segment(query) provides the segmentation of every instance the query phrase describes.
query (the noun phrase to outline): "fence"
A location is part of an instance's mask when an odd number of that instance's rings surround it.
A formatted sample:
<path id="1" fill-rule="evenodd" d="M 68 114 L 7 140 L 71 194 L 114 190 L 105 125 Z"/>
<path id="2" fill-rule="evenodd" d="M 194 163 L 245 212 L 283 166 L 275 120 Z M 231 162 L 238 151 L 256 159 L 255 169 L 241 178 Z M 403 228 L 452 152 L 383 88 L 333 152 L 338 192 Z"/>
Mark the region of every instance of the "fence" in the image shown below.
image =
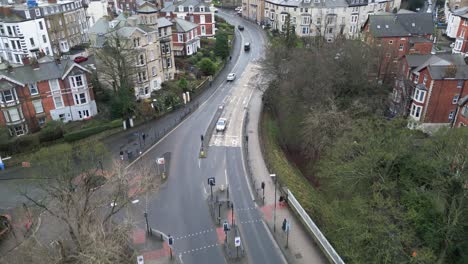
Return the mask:
<path id="1" fill-rule="evenodd" d="M 312 234 L 315 241 L 321 248 L 323 253 L 325 253 L 325 255 L 331 262 L 339 264 L 344 264 L 344 262 L 319 229 L 297 200 L 289 189 L 287 191 L 288 202 L 296 212 L 300 216 L 302 221 Z"/>

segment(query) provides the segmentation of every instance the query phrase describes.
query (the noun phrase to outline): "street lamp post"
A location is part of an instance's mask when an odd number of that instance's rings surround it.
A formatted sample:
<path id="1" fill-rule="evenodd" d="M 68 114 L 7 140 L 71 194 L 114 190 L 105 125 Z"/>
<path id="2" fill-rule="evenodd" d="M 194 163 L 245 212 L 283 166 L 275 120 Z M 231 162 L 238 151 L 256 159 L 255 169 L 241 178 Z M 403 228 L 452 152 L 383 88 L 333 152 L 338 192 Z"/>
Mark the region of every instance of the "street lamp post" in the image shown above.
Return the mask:
<path id="1" fill-rule="evenodd" d="M 277 189 L 276 182 L 277 184 L 276 174 L 270 174 L 270 177 L 273 178 L 274 182 L 274 190 L 275 188 L 274 193 L 274 232 L 276 232 L 276 194 L 277 190 L 275 189 Z"/>
<path id="2" fill-rule="evenodd" d="M 144 213 L 144 218 L 145 216 L 147 231 L 149 235 L 151 233 L 149 227 L 148 219 L 148 215 L 146 211 Z"/>

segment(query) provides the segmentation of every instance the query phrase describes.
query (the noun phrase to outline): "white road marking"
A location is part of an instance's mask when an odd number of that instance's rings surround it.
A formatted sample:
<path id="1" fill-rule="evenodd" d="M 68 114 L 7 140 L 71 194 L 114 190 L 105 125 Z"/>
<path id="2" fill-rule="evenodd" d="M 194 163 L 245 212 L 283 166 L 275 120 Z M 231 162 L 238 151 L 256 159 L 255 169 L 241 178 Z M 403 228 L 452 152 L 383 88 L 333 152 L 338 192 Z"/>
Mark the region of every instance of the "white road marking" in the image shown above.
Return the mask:
<path id="1" fill-rule="evenodd" d="M 130 203 L 135 204 L 139 202 L 139 200 L 137 199 L 135 200 L 134 200 Z"/>

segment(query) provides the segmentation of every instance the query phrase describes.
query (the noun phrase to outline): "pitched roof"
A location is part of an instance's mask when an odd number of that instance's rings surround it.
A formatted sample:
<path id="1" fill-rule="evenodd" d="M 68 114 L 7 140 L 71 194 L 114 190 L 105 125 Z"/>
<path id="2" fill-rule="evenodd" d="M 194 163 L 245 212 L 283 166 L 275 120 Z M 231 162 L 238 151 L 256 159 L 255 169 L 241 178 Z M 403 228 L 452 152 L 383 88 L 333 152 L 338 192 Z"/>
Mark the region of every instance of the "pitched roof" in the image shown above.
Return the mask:
<path id="1" fill-rule="evenodd" d="M 448 78 L 459 79 L 468 80 L 468 65 L 457 65 L 455 66 L 456 70 L 456 72 L 454 76 L 447 76 L 447 71 L 449 67 L 447 66 L 433 66 L 431 65 L 427 67 L 429 71 L 432 79 L 444 79 Z"/>
<path id="2" fill-rule="evenodd" d="M 172 26 L 172 22 L 168 20 L 168 19 L 164 17 L 159 17 L 157 23 L 158 21 L 158 28 L 160 28 Z"/>
<path id="3" fill-rule="evenodd" d="M 104 34 L 108 32 L 109 28 L 109 22 L 106 17 L 101 17 L 103 18 L 98 19 L 93 26 L 89 29 L 88 33 L 91 34 Z"/>
<path id="4" fill-rule="evenodd" d="M 59 64 L 54 61 L 39 64 L 39 68 L 34 69 L 32 65 L 26 65 L 18 67 L 14 67 L 12 71 L 8 73 L 8 70 L 0 70 L 0 79 L 6 77 L 6 79 L 14 80 L 17 82 L 24 84 L 37 82 L 55 79 L 63 79 L 64 75 L 68 73 L 72 69 L 76 67 L 80 68 L 85 71 L 90 71 L 85 68 L 73 62 L 72 60 L 65 59 Z"/>
<path id="5" fill-rule="evenodd" d="M 422 64 L 429 59 L 432 55 L 430 54 L 426 54 L 422 55 L 418 54 L 409 54 L 411 55 L 406 55 L 405 57 L 408 64 L 411 68 L 420 66 Z"/>
<path id="6" fill-rule="evenodd" d="M 463 97 L 458 101 L 458 105 L 461 106 L 462 106 L 468 103 L 468 95 L 467 95 Z"/>
<path id="7" fill-rule="evenodd" d="M 146 4 L 142 6 L 137 9 L 137 12 L 140 13 L 154 13 L 158 11 L 157 9 L 153 7 L 148 4 Z"/>
<path id="8" fill-rule="evenodd" d="M 432 55 L 428 54 L 426 55 L 406 55 L 405 57 L 407 61 L 409 66 L 413 68 L 412 72 L 418 72 L 426 68 L 428 69 L 432 79 L 444 79 L 448 78 L 461 79 L 468 79 L 468 66 L 464 60 L 463 55 L 457 54 L 436 54 Z M 454 76 L 447 76 L 447 71 L 451 67 L 456 67 L 456 72 Z"/>
<path id="9" fill-rule="evenodd" d="M 399 14 L 393 14 L 373 15 L 369 16 L 369 20 L 368 20 L 370 32 L 375 37 L 392 37 L 405 36 L 422 35 L 433 34 L 434 28 L 433 18 L 431 13 L 401 13 Z"/>
<path id="10" fill-rule="evenodd" d="M 172 12 L 177 11 L 179 6 L 183 6 L 185 10 L 186 9 L 190 6 L 194 7 L 195 8 L 200 6 L 209 7 L 207 4 L 201 1 L 197 0 L 187 0 L 180 2 L 176 2 L 172 4 L 168 5 L 167 5 L 162 9 L 160 10 L 163 12 Z"/>
<path id="11" fill-rule="evenodd" d="M 198 27 L 198 25 L 189 21 L 184 20 L 184 19 L 175 18 L 174 20 L 176 27 L 176 32 L 187 32 L 193 29 Z"/>

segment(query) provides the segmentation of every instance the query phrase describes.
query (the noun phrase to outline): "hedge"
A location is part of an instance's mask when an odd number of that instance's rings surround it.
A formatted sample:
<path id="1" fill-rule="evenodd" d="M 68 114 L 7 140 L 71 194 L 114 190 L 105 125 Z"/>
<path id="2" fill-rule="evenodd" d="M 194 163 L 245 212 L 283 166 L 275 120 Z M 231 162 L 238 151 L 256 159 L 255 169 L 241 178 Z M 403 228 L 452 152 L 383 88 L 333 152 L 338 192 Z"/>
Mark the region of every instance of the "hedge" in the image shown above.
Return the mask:
<path id="1" fill-rule="evenodd" d="M 118 119 L 117 119 L 110 122 L 97 126 L 86 128 L 76 131 L 68 133 L 64 135 L 64 138 L 66 142 L 71 142 L 86 138 L 93 135 L 109 129 L 117 128 L 121 126 L 122 126 L 122 120 Z"/>
<path id="2" fill-rule="evenodd" d="M 77 131 L 68 133 L 64 135 L 64 138 L 66 142 L 71 142 L 79 140 L 101 132 L 106 130 L 110 128 L 110 125 L 106 124 L 105 125 L 87 128 Z"/>

